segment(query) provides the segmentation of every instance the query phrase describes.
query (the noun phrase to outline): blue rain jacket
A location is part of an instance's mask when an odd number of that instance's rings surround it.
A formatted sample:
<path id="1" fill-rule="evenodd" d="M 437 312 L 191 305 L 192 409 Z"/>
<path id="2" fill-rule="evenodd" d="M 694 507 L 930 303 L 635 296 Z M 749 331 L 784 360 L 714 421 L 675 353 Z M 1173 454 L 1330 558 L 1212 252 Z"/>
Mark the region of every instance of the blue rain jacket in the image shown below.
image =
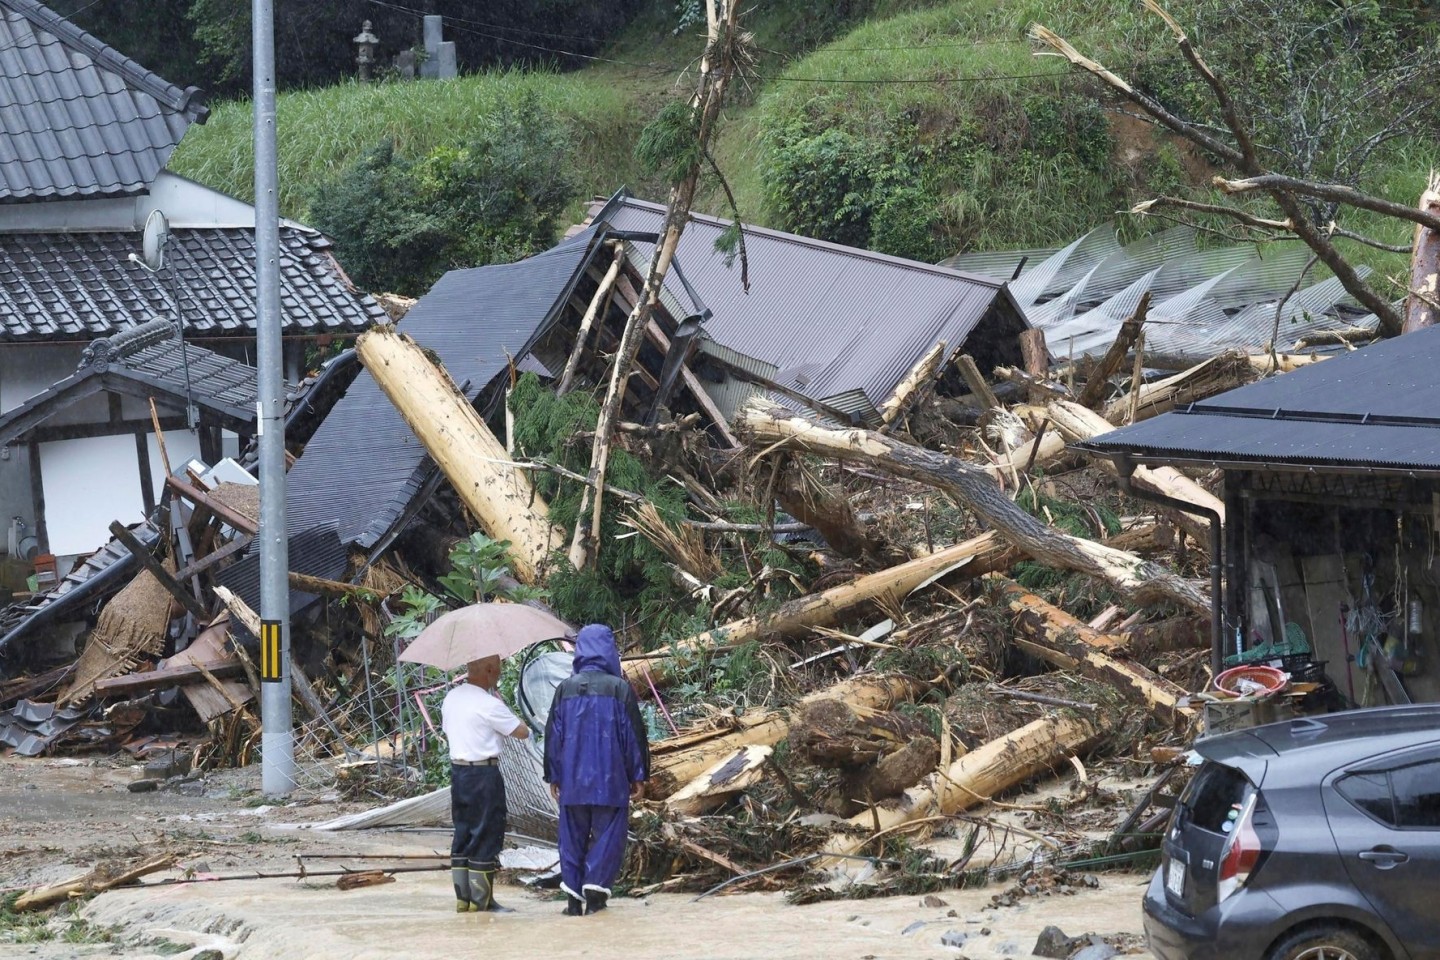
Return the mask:
<path id="1" fill-rule="evenodd" d="M 649 750 L 646 726 L 633 691 L 623 675 L 613 632 L 608 626 L 593 624 L 583 627 L 577 636 L 572 675 L 557 687 L 546 725 L 544 744 L 544 781 L 559 785 L 561 805 L 627 806 L 630 785 L 649 778 Z"/>

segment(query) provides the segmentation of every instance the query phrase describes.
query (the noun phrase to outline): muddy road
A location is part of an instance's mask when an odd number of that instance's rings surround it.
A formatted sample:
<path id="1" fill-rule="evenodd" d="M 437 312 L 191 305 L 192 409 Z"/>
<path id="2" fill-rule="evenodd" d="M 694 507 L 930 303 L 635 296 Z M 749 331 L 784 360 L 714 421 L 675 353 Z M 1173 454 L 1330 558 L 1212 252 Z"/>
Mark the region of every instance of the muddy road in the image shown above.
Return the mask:
<path id="1" fill-rule="evenodd" d="M 113 760 L 0 760 L 0 886 L 10 891 L 74 877 L 102 860 L 173 853 L 192 878 L 182 869 L 147 877 L 147 885 L 104 893 L 74 910 L 61 908 L 47 922 L 0 926 L 0 957 L 164 957 L 185 960 L 394 960 L 398 958 L 507 957 L 664 958 L 717 960 L 786 957 L 837 960 L 1028 957 L 1042 928 L 1053 923 L 1072 936 L 1096 933 L 1141 958 L 1140 898 L 1146 878 L 1136 874 L 1102 873 L 1097 886 L 991 901 L 1004 887 L 942 892 L 933 899 L 911 896 L 832 901 L 798 908 L 776 893 L 714 896 L 697 903 L 688 894 L 616 899 L 611 910 L 594 917 L 566 918 L 552 895 L 507 884 L 499 895 L 516 912 L 505 915 L 455 915 L 446 871 L 404 873 L 392 883 L 350 891 L 336 890 L 333 877 L 280 878 L 211 882 L 202 878 L 254 872 L 293 872 L 300 854 L 341 854 L 341 859 L 305 861 L 311 871 L 402 863 L 385 857 L 445 853 L 449 834 L 442 830 L 321 833 L 308 826 L 363 806 L 338 802 L 332 795 L 304 796 L 290 806 L 266 807 L 258 796 L 258 770 L 227 771 L 188 788 L 194 797 L 167 792 L 132 794 L 126 788 L 137 772 Z"/>

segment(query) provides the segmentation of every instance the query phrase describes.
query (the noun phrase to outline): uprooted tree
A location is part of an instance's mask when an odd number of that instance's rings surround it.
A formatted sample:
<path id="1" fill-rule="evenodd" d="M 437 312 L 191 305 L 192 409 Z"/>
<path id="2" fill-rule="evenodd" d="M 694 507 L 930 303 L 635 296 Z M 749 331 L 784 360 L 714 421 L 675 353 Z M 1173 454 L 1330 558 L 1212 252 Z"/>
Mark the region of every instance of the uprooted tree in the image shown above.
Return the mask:
<path id="1" fill-rule="evenodd" d="M 1215 68 L 1181 24 L 1154 0 L 1144 0 L 1145 8 L 1162 19 L 1173 34 L 1187 68 L 1209 94 L 1174 106 L 1079 51 L 1064 38 L 1039 23 L 1031 26 L 1032 37 L 1098 79 L 1147 120 L 1164 127 L 1199 149 L 1208 162 L 1239 177 L 1216 176 L 1213 183 L 1228 196 L 1258 194 L 1268 198 L 1278 216 L 1246 202 L 1207 202 L 1167 195 L 1139 204 L 1133 212 L 1158 215 L 1169 208 L 1189 217 L 1224 218 L 1253 238 L 1295 237 L 1304 242 L 1356 300 L 1376 315 L 1383 335 L 1398 335 L 1405 326 L 1401 312 L 1351 264 L 1335 241 L 1343 238 L 1391 252 L 1409 252 L 1411 247 L 1388 244 L 1340 225 L 1344 211 L 1362 210 L 1410 221 L 1427 230 L 1440 230 L 1440 218 L 1425 205 L 1398 204 L 1359 189 L 1367 164 L 1409 137 L 1434 135 L 1438 127 L 1432 106 L 1440 64 L 1440 41 L 1422 34 L 1410 37 L 1377 10 L 1311 0 L 1211 0 L 1198 10 L 1233 49 L 1224 68 Z"/>

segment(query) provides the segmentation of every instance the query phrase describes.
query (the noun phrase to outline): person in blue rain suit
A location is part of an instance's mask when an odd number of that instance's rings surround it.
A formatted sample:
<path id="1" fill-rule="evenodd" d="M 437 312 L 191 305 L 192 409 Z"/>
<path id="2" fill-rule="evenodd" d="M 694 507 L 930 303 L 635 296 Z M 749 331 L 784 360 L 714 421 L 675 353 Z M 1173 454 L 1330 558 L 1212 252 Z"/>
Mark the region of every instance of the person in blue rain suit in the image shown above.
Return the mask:
<path id="1" fill-rule="evenodd" d="M 606 909 L 612 883 L 620 871 L 627 835 L 629 802 L 641 799 L 649 772 L 649 748 L 646 726 L 632 688 L 624 678 L 613 632 L 607 625 L 593 624 L 582 627 L 577 636 L 572 675 L 556 688 L 544 735 L 544 777 L 560 806 L 559 837 L 562 890 L 567 896 L 566 915 L 577 916 Z"/>

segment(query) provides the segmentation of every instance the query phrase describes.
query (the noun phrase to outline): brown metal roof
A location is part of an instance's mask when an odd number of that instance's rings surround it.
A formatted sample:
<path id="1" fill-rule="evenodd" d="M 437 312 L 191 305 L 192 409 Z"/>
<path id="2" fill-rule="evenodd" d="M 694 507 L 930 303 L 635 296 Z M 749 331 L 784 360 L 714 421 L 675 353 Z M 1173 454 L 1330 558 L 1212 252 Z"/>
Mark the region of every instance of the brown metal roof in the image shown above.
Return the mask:
<path id="1" fill-rule="evenodd" d="M 706 337 L 729 349 L 776 366 L 776 382 L 818 401 L 845 400 L 845 406 L 868 418 L 934 344 L 943 340 L 951 354 L 959 351 L 979 324 L 1003 317 L 1023 330 L 1021 316 L 1003 281 L 749 225 L 744 228 L 749 259 L 750 293 L 743 291 L 738 261 L 727 266 L 727 258 L 714 244 L 731 221 L 692 214 L 675 258 L 713 316 L 703 327 Z M 593 216 L 618 230 L 657 232 L 663 224 L 665 207 L 636 199 L 621 191 Z"/>

